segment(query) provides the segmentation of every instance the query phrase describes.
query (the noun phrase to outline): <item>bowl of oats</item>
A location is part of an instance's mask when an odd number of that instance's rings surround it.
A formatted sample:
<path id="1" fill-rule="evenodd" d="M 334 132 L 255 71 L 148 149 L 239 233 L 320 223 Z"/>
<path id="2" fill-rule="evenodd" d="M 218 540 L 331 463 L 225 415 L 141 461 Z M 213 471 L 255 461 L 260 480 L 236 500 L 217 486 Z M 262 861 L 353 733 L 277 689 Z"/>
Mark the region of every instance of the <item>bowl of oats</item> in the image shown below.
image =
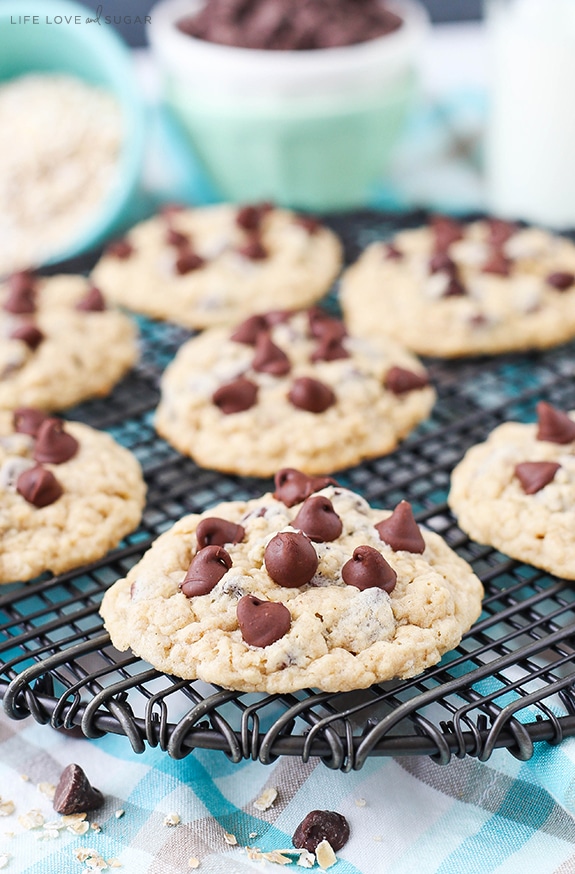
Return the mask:
<path id="1" fill-rule="evenodd" d="M 138 188 L 144 152 L 144 105 L 135 80 L 129 50 L 111 27 L 94 19 L 94 11 L 67 0 L 26 2 L 25 11 L 17 0 L 0 3 L 0 237 L 0 278 L 20 269 L 33 268 L 71 258 L 97 246 L 127 224 Z"/>

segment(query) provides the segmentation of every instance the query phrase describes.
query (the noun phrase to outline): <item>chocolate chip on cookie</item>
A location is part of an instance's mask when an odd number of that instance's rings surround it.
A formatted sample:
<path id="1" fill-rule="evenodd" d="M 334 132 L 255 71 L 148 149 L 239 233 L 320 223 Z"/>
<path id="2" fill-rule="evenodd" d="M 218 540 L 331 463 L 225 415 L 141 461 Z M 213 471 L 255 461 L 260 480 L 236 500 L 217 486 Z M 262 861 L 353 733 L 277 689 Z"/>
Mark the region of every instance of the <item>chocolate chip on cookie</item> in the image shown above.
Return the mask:
<path id="1" fill-rule="evenodd" d="M 209 545 L 217 545 L 222 546 L 228 543 L 236 544 L 242 541 L 245 535 L 245 530 L 242 526 L 218 517 L 208 517 L 201 520 L 196 530 L 196 537 L 199 549 L 202 549 Z"/>
<path id="2" fill-rule="evenodd" d="M 39 508 L 43 508 L 57 501 L 63 493 L 63 488 L 52 472 L 45 469 L 38 464 L 21 473 L 16 483 L 16 490 L 27 502 Z"/>
<path id="3" fill-rule="evenodd" d="M 322 226 L 318 219 L 310 215 L 301 214 L 297 214 L 294 219 L 294 222 L 302 227 L 311 235 L 316 234 Z"/>
<path id="4" fill-rule="evenodd" d="M 320 338 L 317 347 L 311 352 L 310 359 L 312 362 L 319 361 L 328 361 L 341 360 L 349 358 L 350 354 L 347 349 L 343 346 L 342 340 L 338 337 L 327 333 Z"/>
<path id="5" fill-rule="evenodd" d="M 289 359 L 285 352 L 273 342 L 269 333 L 265 332 L 260 332 L 256 339 L 255 350 L 255 354 L 251 364 L 252 368 L 258 372 L 262 372 L 269 373 L 276 376 L 281 376 L 287 374 L 291 369 L 291 364 Z"/>
<path id="6" fill-rule="evenodd" d="M 517 231 L 518 227 L 515 223 L 495 218 L 487 219 L 488 227 L 488 235 L 487 239 L 490 244 L 496 247 L 500 247 L 506 243 Z"/>
<path id="7" fill-rule="evenodd" d="M 254 406 L 256 402 L 258 393 L 258 386 L 250 380 L 244 377 L 238 377 L 237 379 L 225 384 L 221 386 L 213 393 L 212 398 L 213 403 L 226 415 L 233 414 L 247 410 Z"/>
<path id="8" fill-rule="evenodd" d="M 433 274 L 439 272 L 446 272 L 451 275 L 457 275 L 457 266 L 450 256 L 443 250 L 434 253 L 430 259 L 428 265 L 430 274 Z"/>
<path id="9" fill-rule="evenodd" d="M 14 429 L 17 433 L 21 433 L 36 437 L 40 427 L 47 418 L 47 414 L 35 408 L 23 407 L 15 410 L 13 414 L 13 421 Z"/>
<path id="10" fill-rule="evenodd" d="M 263 203 L 251 205 L 246 205 L 238 209 L 235 218 L 236 225 L 244 230 L 252 232 L 258 231 L 264 216 L 273 209 L 272 203 L 264 202 Z"/>
<path id="11" fill-rule="evenodd" d="M 515 474 L 519 480 L 523 489 L 526 494 L 535 494 L 554 479 L 555 475 L 561 466 L 559 463 L 540 461 L 542 462 L 523 462 L 516 465 L 515 470 Z"/>
<path id="12" fill-rule="evenodd" d="M 495 248 L 481 268 L 483 273 L 493 274 L 505 277 L 509 276 L 511 272 L 512 263 L 510 259 L 505 256 L 501 249 Z"/>
<path id="13" fill-rule="evenodd" d="M 237 607 L 237 617 L 239 626 L 243 639 L 249 646 L 266 647 L 280 639 L 288 632 L 291 626 L 291 615 L 287 607 L 283 603 L 262 600 L 252 595 L 245 595 L 239 601 Z"/>
<path id="14" fill-rule="evenodd" d="M 397 574 L 384 558 L 378 550 L 367 545 L 361 545 L 354 550 L 352 557 L 342 568 L 342 578 L 347 585 L 351 585 L 361 590 L 374 587 L 380 588 L 389 593 L 394 589 L 397 579 Z"/>
<path id="15" fill-rule="evenodd" d="M 175 270 L 178 275 L 185 275 L 189 273 L 202 268 L 205 263 L 204 259 L 189 247 L 178 249 L 179 253 L 174 265 Z"/>
<path id="16" fill-rule="evenodd" d="M 301 532 L 280 532 L 273 537 L 266 546 L 264 556 L 265 566 L 271 578 L 279 585 L 289 588 L 296 588 L 304 585 L 312 579 L 317 569 L 318 563 L 318 556 L 309 538 Z"/>
<path id="17" fill-rule="evenodd" d="M 30 314 L 36 312 L 36 294 L 35 277 L 30 271 L 21 271 L 11 275 L 8 281 L 8 295 L 4 303 L 3 309 L 14 314 Z"/>
<path id="18" fill-rule="evenodd" d="M 43 463 L 61 464 L 71 459 L 78 452 L 79 444 L 75 438 L 64 430 L 64 423 L 58 418 L 47 418 L 40 426 L 36 438 L 33 456 L 35 461 Z"/>
<path id="19" fill-rule="evenodd" d="M 330 485 L 338 485 L 336 480 L 330 477 L 316 476 L 309 476 L 295 468 L 283 468 L 276 473 L 274 479 L 275 485 L 274 498 L 284 503 L 288 508 L 303 501 L 314 493 Z"/>
<path id="20" fill-rule="evenodd" d="M 300 377 L 294 381 L 288 393 L 288 398 L 292 405 L 300 409 L 317 414 L 322 413 L 336 403 L 336 395 L 331 388 L 321 381 L 308 377 Z"/>
<path id="21" fill-rule="evenodd" d="M 248 259 L 254 261 L 264 260 L 268 258 L 268 252 L 267 250 L 259 238 L 254 237 L 238 249 L 239 254 Z"/>
<path id="22" fill-rule="evenodd" d="M 386 260 L 402 260 L 404 256 L 402 251 L 394 245 L 389 243 L 385 243 L 383 247 Z"/>
<path id="23" fill-rule="evenodd" d="M 417 373 L 398 366 L 393 366 L 387 373 L 384 379 L 384 387 L 396 395 L 400 395 L 429 386 L 429 379 L 426 373 Z"/>
<path id="24" fill-rule="evenodd" d="M 312 496 L 306 499 L 292 523 L 293 527 L 302 531 L 314 542 L 326 542 L 335 540 L 341 535 L 343 528 L 341 519 L 335 511 L 332 503 L 326 496 Z"/>
<path id="25" fill-rule="evenodd" d="M 106 248 L 106 254 L 122 260 L 126 260 L 130 258 L 134 251 L 133 245 L 125 238 L 121 238 L 110 243 Z"/>
<path id="26" fill-rule="evenodd" d="M 556 271 L 547 276 L 546 280 L 547 284 L 559 291 L 565 291 L 572 287 L 575 283 L 575 273 L 564 271 Z"/>
<path id="27" fill-rule="evenodd" d="M 309 328 L 311 336 L 320 339 L 327 335 L 331 337 L 341 339 L 347 335 L 347 330 L 344 324 L 341 320 L 331 316 L 329 314 L 317 307 L 313 307 L 308 310 L 308 316 Z"/>
<path id="28" fill-rule="evenodd" d="M 44 339 L 44 334 L 38 327 L 30 323 L 28 323 L 13 330 L 10 334 L 10 339 L 15 339 L 20 340 L 26 344 L 32 351 L 36 350 Z"/>
<path id="29" fill-rule="evenodd" d="M 536 409 L 538 420 L 537 440 L 561 444 L 572 443 L 575 439 L 575 421 L 565 413 L 557 409 L 547 402 L 542 401 L 537 404 Z"/>
<path id="30" fill-rule="evenodd" d="M 177 249 L 184 249 L 190 247 L 190 238 L 188 235 L 181 232 L 170 226 L 169 226 L 166 231 L 164 239 L 167 244 L 176 248 Z"/>
<path id="31" fill-rule="evenodd" d="M 315 853 L 320 843 L 325 840 L 336 851 L 342 848 L 348 841 L 350 834 L 349 824 L 344 816 L 334 811 L 322 810 L 312 810 L 297 827 L 291 840 L 295 848 L 307 850 L 311 853 Z"/>
<path id="32" fill-rule="evenodd" d="M 228 552 L 219 545 L 208 545 L 199 550 L 193 558 L 190 564 L 185 577 L 180 586 L 182 593 L 187 597 L 201 596 L 209 593 L 223 577 L 232 566 L 233 562 Z"/>
<path id="33" fill-rule="evenodd" d="M 238 325 L 230 336 L 231 341 L 247 344 L 245 345 L 255 345 L 258 337 L 260 333 L 269 331 L 269 326 L 267 320 L 263 315 L 255 315 L 249 317 Z"/>
<path id="34" fill-rule="evenodd" d="M 461 281 L 456 276 L 451 276 L 445 290 L 441 296 L 444 298 L 467 296 L 467 290 Z"/>
<path id="35" fill-rule="evenodd" d="M 92 285 L 84 296 L 80 299 L 76 305 L 76 309 L 80 311 L 91 312 L 99 312 L 107 310 L 105 300 L 100 290 L 96 286 Z"/>
<path id="36" fill-rule="evenodd" d="M 440 215 L 437 215 L 431 218 L 431 226 L 433 235 L 435 251 L 446 251 L 452 244 L 464 238 L 464 227 L 457 221 L 449 217 Z"/>
<path id="37" fill-rule="evenodd" d="M 425 549 L 425 542 L 413 515 L 410 503 L 406 501 L 401 501 L 390 516 L 375 526 L 382 541 L 386 543 L 395 551 L 403 550 L 414 553 L 423 553 Z"/>

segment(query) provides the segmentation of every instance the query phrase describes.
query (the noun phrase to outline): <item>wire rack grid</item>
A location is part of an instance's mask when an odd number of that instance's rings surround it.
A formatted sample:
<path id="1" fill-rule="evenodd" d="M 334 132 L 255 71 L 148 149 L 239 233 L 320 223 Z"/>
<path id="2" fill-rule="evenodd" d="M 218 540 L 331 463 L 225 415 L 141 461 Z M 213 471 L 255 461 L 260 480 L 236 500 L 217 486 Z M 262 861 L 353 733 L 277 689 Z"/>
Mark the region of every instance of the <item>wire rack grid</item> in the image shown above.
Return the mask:
<path id="1" fill-rule="evenodd" d="M 418 520 L 442 535 L 473 567 L 487 589 L 482 616 L 456 649 L 419 677 L 350 693 L 319 693 L 311 689 L 285 695 L 249 695 L 164 675 L 130 653 L 120 654 L 112 647 L 97 610 L 105 589 L 137 561 L 155 537 L 187 512 L 200 512 L 221 501 L 252 498 L 271 488 L 271 481 L 225 475 L 195 467 L 156 435 L 152 424 L 160 373 L 190 332 L 170 324 L 139 319 L 143 352 L 140 364 L 107 399 L 89 401 L 68 412 L 67 416 L 106 430 L 135 453 L 143 466 L 148 486 L 147 506 L 139 529 L 101 561 L 57 577 L 45 575 L 31 584 L 5 586 L 0 597 L 0 693 L 6 713 L 15 720 L 32 716 L 39 722 L 94 738 L 108 732 L 127 736 L 135 752 L 157 745 L 177 759 L 197 748 L 221 750 L 235 763 L 246 757 L 269 764 L 279 756 L 320 757 L 328 767 L 345 771 L 361 768 L 368 756 L 427 755 L 442 764 L 467 755 L 487 760 L 495 748 L 505 748 L 522 760 L 530 758 L 537 742 L 557 743 L 575 732 L 575 592 L 569 584 L 469 540 L 458 528 L 446 504 L 450 472 L 469 446 L 485 438 L 491 429 L 506 419 L 533 420 L 536 401 L 544 398 L 563 409 L 575 409 L 575 344 L 540 353 L 450 362 L 426 361 L 439 398 L 431 417 L 392 454 L 338 473 L 338 481 L 362 494 L 373 506 L 392 507 L 404 498 L 411 502 Z M 371 240 L 420 223 L 422 214 L 401 217 L 371 213 L 336 216 L 329 221 L 344 241 L 348 261 Z M 336 307 L 333 295 L 326 305 Z"/>

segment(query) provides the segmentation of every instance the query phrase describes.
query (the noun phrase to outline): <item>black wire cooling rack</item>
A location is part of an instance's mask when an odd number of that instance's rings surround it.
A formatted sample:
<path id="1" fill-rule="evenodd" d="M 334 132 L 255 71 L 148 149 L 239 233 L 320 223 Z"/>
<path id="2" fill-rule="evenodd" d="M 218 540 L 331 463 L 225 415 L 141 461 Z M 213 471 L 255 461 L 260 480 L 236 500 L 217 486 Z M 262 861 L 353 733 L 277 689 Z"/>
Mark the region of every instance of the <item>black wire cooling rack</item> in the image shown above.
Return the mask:
<path id="1" fill-rule="evenodd" d="M 529 759 L 537 742 L 557 743 L 575 732 L 575 593 L 572 585 L 471 542 L 457 527 L 446 504 L 450 472 L 469 446 L 485 438 L 491 429 L 506 419 L 533 420 L 536 402 L 543 398 L 563 409 L 575 408 L 575 344 L 547 352 L 452 362 L 427 361 L 439 398 L 432 415 L 395 453 L 337 474 L 339 482 L 358 491 L 375 506 L 392 507 L 404 497 L 412 503 L 418 520 L 437 532 L 472 565 L 487 589 L 482 616 L 458 647 L 437 665 L 413 680 L 378 685 L 359 692 L 335 694 L 307 690 L 286 695 L 244 694 L 164 675 L 132 655 L 117 653 L 103 628 L 97 609 L 105 589 L 138 560 L 153 539 L 183 514 L 202 511 L 222 500 L 253 498 L 271 486 L 271 481 L 239 478 L 197 468 L 155 435 L 152 424 L 160 372 L 189 334 L 181 328 L 140 319 L 144 355 L 138 368 L 119 385 L 110 398 L 83 403 L 66 415 L 107 430 L 137 455 L 144 469 L 150 493 L 141 527 L 103 560 L 57 577 L 44 576 L 32 584 L 4 586 L 0 598 L 0 693 L 8 716 L 19 720 L 32 715 L 38 722 L 96 737 L 108 732 L 127 736 L 135 752 L 156 744 L 178 759 L 198 748 L 221 750 L 235 762 L 247 757 L 269 763 L 279 756 L 320 757 L 330 769 L 360 769 L 369 755 L 426 755 L 445 765 L 453 755 L 487 759 L 495 748 L 506 748 L 519 759 Z M 371 240 L 420 222 L 423 215 L 403 217 L 366 213 L 334 217 L 330 222 L 344 240 L 349 261 Z"/>

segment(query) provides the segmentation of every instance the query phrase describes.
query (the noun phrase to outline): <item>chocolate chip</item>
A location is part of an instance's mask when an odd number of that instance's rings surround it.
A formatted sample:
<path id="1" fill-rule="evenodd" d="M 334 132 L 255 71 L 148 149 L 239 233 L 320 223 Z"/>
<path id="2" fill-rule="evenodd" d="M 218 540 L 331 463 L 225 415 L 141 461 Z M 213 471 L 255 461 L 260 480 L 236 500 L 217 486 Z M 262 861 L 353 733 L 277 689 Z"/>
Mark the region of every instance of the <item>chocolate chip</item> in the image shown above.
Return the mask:
<path id="1" fill-rule="evenodd" d="M 425 549 L 425 541 L 414 518 L 411 506 L 407 501 L 401 501 L 390 516 L 375 526 L 382 541 L 386 543 L 395 551 L 403 550 L 413 553 L 423 553 Z"/>
<path id="2" fill-rule="evenodd" d="M 288 398 L 292 405 L 300 409 L 317 414 L 322 413 L 336 403 L 336 397 L 333 391 L 330 387 L 318 380 L 308 377 L 300 377 L 294 381 L 288 394 Z"/>
<path id="3" fill-rule="evenodd" d="M 342 578 L 346 584 L 354 586 L 361 590 L 376 587 L 391 592 L 395 586 L 397 578 L 397 574 L 380 553 L 374 548 L 367 545 L 361 545 L 354 550 L 352 558 L 342 566 Z"/>
<path id="4" fill-rule="evenodd" d="M 526 494 L 535 494 L 554 479 L 555 475 L 562 465 L 552 462 L 543 462 L 524 462 L 515 466 L 515 474 L 521 483 L 523 490 Z"/>
<path id="5" fill-rule="evenodd" d="M 265 321 L 268 327 L 272 327 L 278 324 L 287 322 L 293 314 L 293 311 L 287 310 L 273 310 L 264 314 Z"/>
<path id="6" fill-rule="evenodd" d="M 202 268 L 205 263 L 204 259 L 190 248 L 180 249 L 175 262 L 175 270 L 178 275 L 185 275 L 191 272 Z"/>
<path id="7" fill-rule="evenodd" d="M 488 259 L 482 267 L 482 272 L 492 274 L 503 276 L 509 276 L 511 269 L 511 262 L 500 249 L 495 249 L 490 255 Z"/>
<path id="8" fill-rule="evenodd" d="M 438 251 L 433 255 L 429 261 L 429 272 L 433 274 L 441 271 L 446 272 L 451 275 L 455 276 L 457 272 L 457 267 L 454 261 L 449 256 L 446 251 Z"/>
<path id="9" fill-rule="evenodd" d="M 237 607 L 237 615 L 238 623 L 243 639 L 249 646 L 266 647 L 280 639 L 288 632 L 291 626 L 291 614 L 286 606 L 278 602 L 262 600 L 252 595 L 245 595 L 239 601 Z"/>
<path id="10" fill-rule="evenodd" d="M 384 387 L 396 395 L 400 395 L 429 386 L 429 380 L 426 373 L 417 373 L 398 366 L 393 366 L 387 373 L 384 379 Z"/>
<path id="11" fill-rule="evenodd" d="M 514 223 L 499 219 L 488 219 L 488 241 L 492 246 L 500 247 L 506 243 L 518 230 L 517 225 Z"/>
<path id="12" fill-rule="evenodd" d="M 193 558 L 190 564 L 185 577 L 180 586 L 182 593 L 187 597 L 201 596 L 209 593 L 223 577 L 232 566 L 233 562 L 228 552 L 219 545 L 209 545 L 200 549 Z"/>
<path id="13" fill-rule="evenodd" d="M 331 502 L 327 497 L 318 495 L 306 498 L 291 526 L 302 531 L 314 542 L 326 542 L 336 540 L 342 532 L 342 521 L 335 511 Z"/>
<path id="14" fill-rule="evenodd" d="M 384 251 L 386 260 L 402 260 L 404 256 L 402 252 L 395 245 L 391 244 L 384 244 Z"/>
<path id="15" fill-rule="evenodd" d="M 97 287 L 92 285 L 85 295 L 76 305 L 76 309 L 80 311 L 95 312 L 100 312 L 106 310 L 106 305 L 105 300 L 101 292 Z"/>
<path id="16" fill-rule="evenodd" d="M 24 407 L 16 409 L 13 414 L 13 425 L 16 432 L 30 435 L 36 437 L 41 425 L 48 418 L 45 413 L 37 409 Z"/>
<path id="17" fill-rule="evenodd" d="M 310 361 L 327 361 L 342 360 L 350 357 L 350 354 L 343 345 L 341 338 L 327 334 L 320 338 L 317 346 L 312 352 L 310 356 Z"/>
<path id="18" fill-rule="evenodd" d="M 254 261 L 267 259 L 268 253 L 260 240 L 255 237 L 246 244 L 238 249 L 239 254 L 248 259 Z"/>
<path id="19" fill-rule="evenodd" d="M 76 764 L 70 764 L 63 771 L 54 794 L 53 805 L 55 811 L 62 815 L 68 815 L 82 813 L 100 808 L 104 803 L 104 795 L 97 789 L 92 787 L 86 775 L 80 766 Z"/>
<path id="20" fill-rule="evenodd" d="M 36 294 L 35 277 L 30 271 L 21 271 L 11 275 L 8 281 L 8 295 L 3 306 L 4 310 L 16 314 L 30 314 L 36 312 Z"/>
<path id="21" fill-rule="evenodd" d="M 310 215 L 297 214 L 294 219 L 295 223 L 302 227 L 311 235 L 315 234 L 321 229 L 321 224 L 318 219 Z"/>
<path id="22" fill-rule="evenodd" d="M 278 471 L 275 476 L 275 485 L 274 498 L 291 507 L 303 501 L 312 494 L 330 485 L 338 486 L 337 480 L 329 477 L 315 476 L 311 477 L 300 471 L 292 468 L 285 468 Z"/>
<path id="23" fill-rule="evenodd" d="M 291 368 L 291 364 L 289 359 L 285 352 L 273 342 L 268 332 L 260 332 L 257 337 L 256 342 L 255 354 L 251 364 L 252 368 L 258 372 L 262 372 L 269 373 L 276 376 L 281 376 L 287 374 Z"/>
<path id="24" fill-rule="evenodd" d="M 257 399 L 258 387 L 255 383 L 244 377 L 238 377 L 237 379 L 222 385 L 212 394 L 212 401 L 221 411 L 224 415 L 234 414 L 249 409 L 255 405 Z"/>
<path id="25" fill-rule="evenodd" d="M 33 457 L 35 461 L 42 463 L 62 464 L 76 455 L 79 447 L 78 441 L 70 434 L 64 431 L 64 423 L 58 418 L 47 418 L 40 426 L 37 434 Z"/>
<path id="26" fill-rule="evenodd" d="M 538 420 L 537 440 L 561 444 L 572 443 L 575 439 L 575 422 L 565 413 L 557 409 L 547 402 L 542 401 L 537 404 L 536 409 Z"/>
<path id="27" fill-rule="evenodd" d="M 111 242 L 106 249 L 106 254 L 117 258 L 121 260 L 127 260 L 134 253 L 134 247 L 125 237 Z"/>
<path id="28" fill-rule="evenodd" d="M 242 541 L 245 535 L 245 530 L 242 526 L 218 517 L 207 517 L 200 521 L 196 530 L 196 536 L 198 547 L 201 549 L 209 545 L 218 545 L 222 546 L 228 543 L 236 544 Z"/>
<path id="29" fill-rule="evenodd" d="M 445 251 L 454 243 L 464 238 L 464 229 L 460 223 L 446 216 L 435 215 L 431 220 L 431 226 L 434 239 L 434 247 L 435 251 Z"/>
<path id="30" fill-rule="evenodd" d="M 190 247 L 190 240 L 189 236 L 169 226 L 166 231 L 164 239 L 167 244 L 178 249 Z"/>
<path id="31" fill-rule="evenodd" d="M 63 488 L 51 471 L 46 470 L 39 465 L 37 465 L 24 471 L 18 478 L 16 484 L 16 490 L 27 502 L 39 508 L 47 506 L 55 502 L 63 493 Z"/>
<path id="32" fill-rule="evenodd" d="M 320 339 L 326 336 L 341 339 L 347 335 L 347 331 L 343 322 L 339 319 L 333 317 L 324 311 L 316 307 L 308 309 L 308 323 L 311 336 Z"/>
<path id="33" fill-rule="evenodd" d="M 236 225 L 244 230 L 253 232 L 259 230 L 261 222 L 265 214 L 273 209 L 272 204 L 266 202 L 259 204 L 242 206 L 236 214 Z"/>
<path id="34" fill-rule="evenodd" d="M 26 344 L 31 350 L 35 351 L 44 339 L 44 335 L 38 327 L 32 324 L 25 324 L 13 330 L 10 334 L 10 338 L 20 340 Z"/>
<path id="35" fill-rule="evenodd" d="M 265 317 L 261 315 L 255 315 L 248 318 L 238 325 L 230 337 L 232 341 L 243 343 L 249 345 L 255 345 L 258 337 L 260 333 L 269 331 L 268 323 Z"/>
<path id="36" fill-rule="evenodd" d="M 445 290 L 442 295 L 443 298 L 455 297 L 460 296 L 467 296 L 467 291 L 465 287 L 461 281 L 457 277 L 452 276 L 449 280 L 448 284 Z"/>
<path id="37" fill-rule="evenodd" d="M 560 291 L 565 291 L 575 284 L 575 276 L 573 273 L 565 271 L 558 271 L 547 276 L 546 280 L 547 284 Z"/>
<path id="38" fill-rule="evenodd" d="M 265 548 L 264 559 L 266 568 L 271 578 L 279 585 L 290 588 L 303 586 L 313 578 L 318 566 L 318 558 L 315 550 L 309 539 L 302 532 L 280 532 L 271 539 Z"/>
<path id="39" fill-rule="evenodd" d="M 333 811 L 325 810 L 312 810 L 297 827 L 291 840 L 295 848 L 307 850 L 311 853 L 315 853 L 316 849 L 324 839 L 328 842 L 334 851 L 340 850 L 348 841 L 350 834 L 349 824 L 343 815 Z"/>

